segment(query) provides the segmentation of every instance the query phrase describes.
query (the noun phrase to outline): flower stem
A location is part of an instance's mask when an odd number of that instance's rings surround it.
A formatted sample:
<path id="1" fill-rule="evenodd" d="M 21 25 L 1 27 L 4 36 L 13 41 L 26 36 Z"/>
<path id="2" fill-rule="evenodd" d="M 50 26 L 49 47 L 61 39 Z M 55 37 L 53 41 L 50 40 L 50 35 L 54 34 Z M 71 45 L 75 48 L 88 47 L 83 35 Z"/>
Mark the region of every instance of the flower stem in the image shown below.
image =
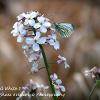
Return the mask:
<path id="1" fill-rule="evenodd" d="M 97 85 L 96 83 L 95 83 L 88 97 L 88 100 L 91 100 L 91 97 Z"/>
<path id="2" fill-rule="evenodd" d="M 53 94 L 53 99 L 56 100 L 57 100 L 57 97 L 55 95 L 54 97 L 55 93 L 55 89 L 52 83 L 52 81 L 50 77 L 51 74 L 49 68 L 50 68 L 47 60 L 46 55 L 42 46 L 43 45 L 39 45 L 41 50 L 44 61 L 44 62 L 48 76 L 49 83 L 51 88 L 51 90 Z"/>

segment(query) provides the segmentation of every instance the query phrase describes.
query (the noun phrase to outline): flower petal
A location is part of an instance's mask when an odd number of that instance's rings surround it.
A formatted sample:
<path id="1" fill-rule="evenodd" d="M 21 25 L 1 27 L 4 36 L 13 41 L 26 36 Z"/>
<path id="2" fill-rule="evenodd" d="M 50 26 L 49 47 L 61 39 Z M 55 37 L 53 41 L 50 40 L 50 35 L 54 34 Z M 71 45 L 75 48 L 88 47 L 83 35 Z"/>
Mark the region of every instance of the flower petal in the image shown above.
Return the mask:
<path id="1" fill-rule="evenodd" d="M 46 37 L 42 37 L 38 39 L 37 42 L 37 43 L 41 44 L 45 44 L 46 40 Z"/>
<path id="2" fill-rule="evenodd" d="M 47 21 L 43 23 L 43 26 L 48 27 L 46 28 L 51 27 L 51 23 Z"/>
<path id="3" fill-rule="evenodd" d="M 34 42 L 33 45 L 33 47 L 32 47 L 34 51 L 39 51 L 40 49 L 39 45 L 38 44 Z"/>
<path id="4" fill-rule="evenodd" d="M 43 26 L 40 27 L 40 32 L 42 33 L 46 33 L 47 32 L 47 28 Z"/>
<path id="5" fill-rule="evenodd" d="M 50 77 L 52 80 L 56 80 L 58 78 L 57 74 L 54 73 L 53 75 L 50 75 Z"/>
<path id="6" fill-rule="evenodd" d="M 38 72 L 38 64 L 34 62 L 32 65 L 31 72 Z"/>
<path id="7" fill-rule="evenodd" d="M 54 45 L 54 47 L 56 50 L 60 48 L 60 45 L 58 41 L 56 41 Z"/>
<path id="8" fill-rule="evenodd" d="M 37 35 L 34 37 L 34 40 L 38 40 L 40 38 L 41 34 L 40 32 L 36 32 L 35 34 Z"/>
<path id="9" fill-rule="evenodd" d="M 41 24 L 39 23 L 35 23 L 34 28 L 37 29 L 41 27 Z"/>
<path id="10" fill-rule="evenodd" d="M 43 23 L 45 21 L 45 17 L 43 16 L 39 16 L 41 17 L 37 17 L 37 20 L 41 23 Z"/>
<path id="11" fill-rule="evenodd" d="M 20 34 L 17 38 L 17 42 L 21 43 L 23 40 L 23 38 Z"/>
<path id="12" fill-rule="evenodd" d="M 66 90 L 64 86 L 60 85 L 60 88 L 62 92 L 65 92 Z"/>
<path id="13" fill-rule="evenodd" d="M 60 90 L 56 90 L 55 92 L 57 97 L 61 95 L 61 94 Z"/>
<path id="14" fill-rule="evenodd" d="M 30 26 L 34 26 L 35 24 L 35 20 L 33 19 L 28 21 Z"/>
<path id="15" fill-rule="evenodd" d="M 57 84 L 61 84 L 63 82 L 59 79 L 57 79 L 56 82 Z"/>
<path id="16" fill-rule="evenodd" d="M 34 39 L 30 37 L 27 37 L 25 41 L 27 45 L 28 44 L 33 44 Z"/>

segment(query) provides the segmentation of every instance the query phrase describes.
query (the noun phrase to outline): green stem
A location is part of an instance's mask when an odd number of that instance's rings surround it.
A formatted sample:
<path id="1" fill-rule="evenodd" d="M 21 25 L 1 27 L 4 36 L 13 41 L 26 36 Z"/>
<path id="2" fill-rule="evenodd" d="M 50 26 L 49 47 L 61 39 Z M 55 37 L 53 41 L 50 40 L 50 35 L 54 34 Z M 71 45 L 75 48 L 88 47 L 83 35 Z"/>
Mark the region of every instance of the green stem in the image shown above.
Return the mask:
<path id="1" fill-rule="evenodd" d="M 52 81 L 50 77 L 51 74 L 49 68 L 50 68 L 47 60 L 46 55 L 42 46 L 43 45 L 39 45 L 41 50 L 44 61 L 44 62 L 48 76 L 49 83 L 51 88 L 51 90 L 53 94 L 53 99 L 56 100 L 58 99 L 56 98 L 58 97 L 54 96 L 55 92 L 55 89 L 52 83 Z"/>
<path id="2" fill-rule="evenodd" d="M 91 97 L 97 85 L 96 83 L 95 83 L 88 97 L 88 100 L 91 100 Z"/>

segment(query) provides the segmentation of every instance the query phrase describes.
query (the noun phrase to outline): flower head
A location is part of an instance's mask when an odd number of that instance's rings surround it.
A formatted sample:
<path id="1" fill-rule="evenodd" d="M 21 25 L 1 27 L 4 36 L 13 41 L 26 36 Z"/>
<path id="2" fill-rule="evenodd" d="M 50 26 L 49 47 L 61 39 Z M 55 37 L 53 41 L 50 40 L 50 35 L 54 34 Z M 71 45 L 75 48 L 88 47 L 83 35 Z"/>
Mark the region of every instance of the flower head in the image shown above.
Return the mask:
<path id="1" fill-rule="evenodd" d="M 55 90 L 56 97 L 57 96 L 61 96 L 63 92 L 64 93 L 65 92 L 65 88 L 62 84 L 62 81 L 59 79 L 58 78 L 57 73 L 56 75 L 55 73 L 50 76 L 50 77 L 53 83 Z"/>
<path id="2" fill-rule="evenodd" d="M 26 95 L 29 97 L 27 98 L 31 98 L 33 93 L 35 96 L 38 92 L 42 92 L 48 89 L 49 87 L 42 84 L 36 83 L 34 83 L 31 79 L 28 84 L 26 84 L 23 88 L 22 86 L 22 90 L 19 96 L 16 100 L 22 100 L 22 98 Z"/>
<path id="3" fill-rule="evenodd" d="M 29 12 L 23 13 L 18 16 L 17 17 L 17 21 L 13 26 L 13 30 L 11 32 L 12 35 L 17 37 L 17 42 L 24 44 L 22 46 L 23 50 L 24 48 L 24 53 L 25 55 L 32 64 L 32 72 L 37 72 L 38 70 L 38 63 L 37 63 L 38 61 L 41 57 L 41 51 L 39 45 L 48 44 L 54 47 L 55 50 L 56 48 L 56 50 L 60 48 L 60 46 L 59 42 L 56 37 L 56 34 L 47 35 L 43 34 L 46 33 L 51 30 L 52 30 L 51 27 L 52 24 L 51 24 L 49 19 L 40 14 L 40 13 L 36 11 L 33 11 Z"/>
<path id="4" fill-rule="evenodd" d="M 60 55 L 58 57 L 57 63 L 59 64 L 64 63 L 65 67 L 65 68 L 69 68 L 70 67 L 67 63 L 66 58 Z"/>
<path id="5" fill-rule="evenodd" d="M 100 68 L 94 67 L 92 69 L 88 70 L 85 71 L 85 76 L 89 76 L 93 78 L 95 80 L 96 79 L 100 79 Z"/>

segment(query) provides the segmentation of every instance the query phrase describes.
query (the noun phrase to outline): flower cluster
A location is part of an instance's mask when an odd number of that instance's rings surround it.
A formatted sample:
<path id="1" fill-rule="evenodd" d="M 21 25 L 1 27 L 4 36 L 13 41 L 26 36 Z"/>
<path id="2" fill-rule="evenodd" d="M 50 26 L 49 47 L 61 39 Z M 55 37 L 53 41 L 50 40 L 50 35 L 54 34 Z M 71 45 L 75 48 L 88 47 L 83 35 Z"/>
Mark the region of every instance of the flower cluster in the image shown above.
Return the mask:
<path id="1" fill-rule="evenodd" d="M 59 64 L 64 63 L 65 68 L 69 68 L 70 67 L 67 62 L 65 57 L 64 57 L 60 55 L 58 57 L 57 63 Z"/>
<path id="2" fill-rule="evenodd" d="M 88 70 L 85 71 L 85 76 L 89 76 L 95 80 L 98 79 L 100 79 L 100 68 L 94 67 L 92 69 Z"/>
<path id="3" fill-rule="evenodd" d="M 24 52 L 30 63 L 31 61 L 32 65 L 32 70 L 30 71 L 35 72 L 39 71 L 38 70 L 38 62 L 41 57 L 41 51 L 39 45 L 48 44 L 54 47 L 54 49 L 58 50 L 60 48 L 59 41 L 57 40 L 55 32 L 54 33 L 51 27 L 53 25 L 50 22 L 48 18 L 44 17 L 44 15 L 41 15 L 39 12 L 35 11 L 30 11 L 32 12 L 23 13 L 18 16 L 17 17 L 17 21 L 13 26 L 13 30 L 11 32 L 12 35 L 16 37 L 17 37 L 17 42 L 24 44 L 22 46 L 22 47 L 24 50 Z M 47 35 L 49 34 L 45 34 L 49 32 L 51 34 Z"/>
<path id="4" fill-rule="evenodd" d="M 42 92 L 48 89 L 50 87 L 46 86 L 42 85 L 44 84 L 34 83 L 31 79 L 28 84 L 27 84 L 23 87 L 22 88 L 22 93 L 21 91 L 19 98 L 18 96 L 17 100 L 22 100 L 23 96 L 28 96 L 29 99 L 30 97 L 31 99 L 32 93 L 35 97 L 37 93 Z"/>
<path id="5" fill-rule="evenodd" d="M 50 77 L 54 86 L 55 90 L 56 97 L 57 96 L 62 96 L 62 93 L 66 92 L 65 91 L 65 87 L 62 85 L 62 81 L 59 79 L 58 78 L 57 74 L 53 73 L 55 74 L 50 75 Z"/>

